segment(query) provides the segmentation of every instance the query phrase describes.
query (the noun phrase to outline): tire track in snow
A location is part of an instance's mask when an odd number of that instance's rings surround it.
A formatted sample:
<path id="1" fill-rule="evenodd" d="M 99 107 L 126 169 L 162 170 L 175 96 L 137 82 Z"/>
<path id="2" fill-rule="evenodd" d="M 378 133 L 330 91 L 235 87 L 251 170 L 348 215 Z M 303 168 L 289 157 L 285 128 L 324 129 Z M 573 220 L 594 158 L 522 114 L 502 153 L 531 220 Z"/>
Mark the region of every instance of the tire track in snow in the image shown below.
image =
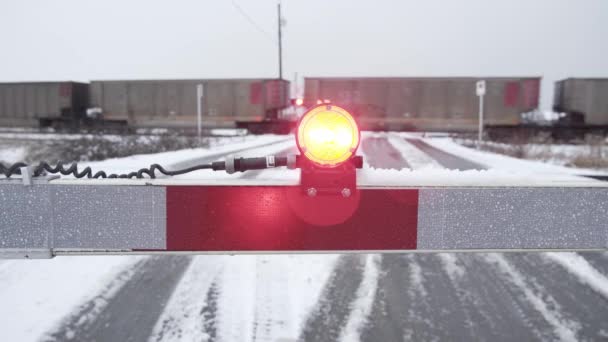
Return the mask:
<path id="1" fill-rule="evenodd" d="M 413 169 L 434 168 L 432 169 L 440 168 L 444 168 L 438 162 L 422 151 L 416 147 L 411 144 L 401 137 L 395 134 L 390 134 L 388 140 L 392 146 L 398 150 L 402 155 L 402 156 Z"/>
<path id="2" fill-rule="evenodd" d="M 533 283 L 523 274 L 503 255 L 495 253 L 485 255 L 486 261 L 495 264 L 505 275 L 509 275 L 504 280 L 509 281 L 520 289 L 523 295 L 528 301 L 543 317 L 553 328 L 554 338 L 564 341 L 577 341 L 577 334 L 580 329 L 580 324 L 563 316 L 554 298 L 546 292 L 546 290 L 537 283 Z M 515 258 L 520 260 L 526 255 L 515 255 Z"/>
<path id="3" fill-rule="evenodd" d="M 235 255 L 233 256 L 227 256 L 223 264 L 222 271 L 218 277 L 217 282 L 217 286 L 219 290 L 219 294 L 217 298 L 217 306 L 218 310 L 215 316 L 217 331 L 217 340 L 222 341 L 251 341 L 253 330 L 254 316 L 256 303 L 255 300 L 256 274 L 256 255 Z"/>
<path id="4" fill-rule="evenodd" d="M 351 309 L 350 316 L 346 325 L 341 334 L 340 341 L 346 341 L 353 342 L 360 341 L 360 335 L 367 323 L 374 303 L 378 285 L 379 271 L 379 264 L 382 258 L 381 254 L 365 255 L 365 267 L 362 282 L 356 293 L 356 298 L 352 304 Z"/>
<path id="5" fill-rule="evenodd" d="M 604 252 L 580 252 L 576 253 L 586 260 L 598 271 L 606 277 L 608 277 L 608 253 Z"/>
<path id="6" fill-rule="evenodd" d="M 163 313 L 157 320 L 149 341 L 188 341 L 192 340 L 213 341 L 216 335 L 215 320 L 218 288 L 216 282 L 222 268 L 225 257 L 215 255 L 195 256 L 163 309 Z"/>
<path id="7" fill-rule="evenodd" d="M 340 255 L 335 268 L 326 285 L 316 306 L 313 310 L 305 323 L 299 339 L 301 341 L 337 341 L 343 329 L 347 323 L 351 310 L 351 305 L 356 298 L 356 293 L 363 279 L 364 259 L 361 255 L 353 254 Z"/>
<path id="8" fill-rule="evenodd" d="M 447 169 L 470 170 L 483 170 L 488 168 L 480 164 L 458 156 L 449 153 L 430 145 L 421 139 L 411 138 L 404 138 L 407 142 L 413 145 L 421 151 L 428 155 L 440 164 Z"/>
<path id="9" fill-rule="evenodd" d="M 481 264 L 476 255 L 464 255 L 446 254 L 442 256 L 435 254 L 413 254 L 399 255 L 391 254 L 383 256 L 382 269 L 376 300 L 369 325 L 362 335 L 363 341 L 428 340 L 528 340 L 536 340 L 544 336 L 533 330 L 535 326 L 542 327 L 544 321 L 537 317 L 538 324 L 531 323 L 526 317 L 536 314 L 528 304 L 513 294 L 496 275 L 494 268 Z"/>
<path id="10" fill-rule="evenodd" d="M 203 331 L 206 332 L 206 337 L 205 341 L 210 342 L 216 341 L 217 337 L 217 327 L 218 323 L 216 319 L 218 310 L 219 312 L 218 304 L 219 290 L 217 283 L 214 281 L 211 286 L 207 293 L 205 303 L 200 312 L 201 317 L 203 320 Z"/>
<path id="11" fill-rule="evenodd" d="M 406 255 L 388 254 L 382 257 L 381 268 L 376 297 L 368 323 L 361 335 L 361 340 L 366 341 L 429 340 L 435 339 L 438 335 L 434 330 L 434 324 L 420 313 L 431 309 L 425 299 L 428 295 L 424 273 L 418 260 L 429 257 L 426 255 L 417 256 L 405 254 Z"/>
<path id="12" fill-rule="evenodd" d="M 147 259 L 143 258 L 122 271 L 98 294 L 93 298 L 80 306 L 75 313 L 70 314 L 64 321 L 57 331 L 48 332 L 41 340 L 45 341 L 66 340 L 71 340 L 75 338 L 75 332 L 85 326 L 95 321 L 97 317 L 106 307 L 110 298 L 112 298 L 139 269 L 145 265 Z"/>
<path id="13" fill-rule="evenodd" d="M 439 253 L 434 255 L 439 258 L 443 273 L 447 274 L 449 281 L 458 300 L 458 304 L 462 309 L 463 317 L 465 326 L 469 329 L 471 336 L 475 336 L 479 335 L 478 326 L 483 325 L 475 323 L 477 322 L 481 323 L 488 318 L 483 315 L 481 310 L 476 309 L 472 300 L 474 297 L 467 288 L 466 286 L 461 286 L 463 279 L 462 279 L 466 274 L 465 268 L 460 264 L 458 254 L 452 253 Z"/>
<path id="14" fill-rule="evenodd" d="M 368 163 L 371 167 L 386 169 L 394 169 L 399 170 L 405 168 L 410 168 L 410 166 L 400 151 L 393 146 L 388 140 L 386 136 L 365 136 L 361 142 L 361 149 L 365 156 L 364 162 Z"/>
<path id="15" fill-rule="evenodd" d="M 256 259 L 255 311 L 254 315 L 253 332 L 253 341 L 273 342 L 280 338 L 289 336 L 290 332 L 289 325 L 289 288 L 288 275 L 282 262 L 282 258 L 273 258 L 273 256 L 266 256 L 258 255 Z"/>
<path id="16" fill-rule="evenodd" d="M 563 252 L 551 252 L 547 253 L 544 253 L 543 256 L 559 264 L 569 272 L 574 275 L 584 284 L 590 287 L 608 300 L 608 278 L 596 269 L 583 257 L 575 253 Z"/>
<path id="17" fill-rule="evenodd" d="M 487 261 L 487 255 L 479 253 L 464 253 L 462 254 L 452 254 L 463 267 L 464 273 L 457 271 L 449 271 L 449 262 L 444 261 L 444 267 L 447 273 L 463 274 L 452 278 L 456 293 L 460 295 L 463 305 L 468 307 L 474 325 L 473 329 L 479 336 L 483 336 L 489 340 L 539 340 L 554 339 L 553 329 L 540 313 L 531 305 L 527 297 L 523 295 L 521 289 L 511 282 L 509 278 L 505 277 L 505 273 L 496 268 L 495 264 Z M 500 258 L 503 254 L 497 254 Z"/>
<path id="18" fill-rule="evenodd" d="M 80 311 L 76 313 L 56 332 L 50 334 L 49 341 L 69 341 L 75 338 L 85 341 L 142 341 L 148 339 L 156 322 L 160 316 L 174 288 L 181 278 L 183 273 L 190 263 L 192 257 L 182 256 L 154 256 L 146 259 L 141 266 L 137 268 L 120 289 L 111 298 L 94 299 Z M 96 307 L 98 299 L 104 301 L 102 309 L 92 317 L 87 316 L 91 309 Z"/>
<path id="19" fill-rule="evenodd" d="M 603 338 L 602 330 L 606 331 L 608 327 L 608 322 L 605 317 L 608 317 L 608 299 L 596 290 L 589 286 L 588 280 L 582 281 L 581 276 L 585 277 L 588 275 L 581 275 L 581 269 L 576 269 L 577 275 L 565 269 L 563 264 L 542 253 L 523 253 L 521 254 L 505 254 L 505 258 L 524 275 L 529 284 L 535 287 L 551 305 L 553 309 L 566 319 L 574 323 L 578 327 L 576 339 L 593 340 Z M 581 264 L 576 265 L 577 268 L 585 265 L 586 261 L 580 258 Z"/>

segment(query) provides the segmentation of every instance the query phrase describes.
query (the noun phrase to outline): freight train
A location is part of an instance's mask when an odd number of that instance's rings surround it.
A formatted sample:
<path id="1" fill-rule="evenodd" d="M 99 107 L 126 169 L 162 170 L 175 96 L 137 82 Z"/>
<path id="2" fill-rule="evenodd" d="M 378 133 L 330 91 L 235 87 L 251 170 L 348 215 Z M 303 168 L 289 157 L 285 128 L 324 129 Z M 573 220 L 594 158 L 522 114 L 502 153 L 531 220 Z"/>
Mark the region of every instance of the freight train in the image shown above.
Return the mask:
<path id="1" fill-rule="evenodd" d="M 554 109 L 563 113 L 561 119 L 553 125 L 539 125 L 525 121 L 521 114 L 537 109 L 539 101 L 540 77 L 430 77 L 360 78 L 306 77 L 305 81 L 303 105 L 308 107 L 321 103 L 336 103 L 349 109 L 353 113 L 362 129 L 371 130 L 399 130 L 460 132 L 475 131 L 478 126 L 478 98 L 474 91 L 476 81 L 486 80 L 484 124 L 490 135 L 497 138 L 517 134 L 535 135 L 540 131 L 548 131 L 553 135 L 574 133 L 578 136 L 590 132 L 604 134 L 608 131 L 608 79 L 568 79 L 556 83 Z M 294 118 L 287 119 L 280 113 L 290 106 L 289 82 L 281 79 L 259 79 L 126 80 L 101 80 L 88 83 L 68 82 L 0 83 L 0 126 L 75 128 L 137 128 L 141 127 L 191 129 L 196 127 L 199 107 L 205 127 L 239 127 L 248 129 L 254 133 L 287 133 L 294 125 Z M 199 104 L 198 87 L 202 90 Z"/>
<path id="2" fill-rule="evenodd" d="M 88 84 L 75 82 L 28 82 L 26 83 L 0 83 L 0 126 L 7 127 L 46 127 L 52 125 L 68 124 L 72 125 L 82 119 L 89 105 L 89 91 Z"/>
<path id="3" fill-rule="evenodd" d="M 412 130 L 435 131 L 469 131 L 476 130 L 478 126 L 478 99 L 474 91 L 476 82 L 482 79 L 486 81 L 485 112 L 484 124 L 489 125 L 504 125 L 515 126 L 520 125 L 520 114 L 538 108 L 540 77 L 499 78 L 495 77 L 475 78 L 468 77 L 434 78 L 335 78 L 314 77 L 305 79 L 305 90 L 304 103 L 310 105 L 329 101 L 338 103 L 350 109 L 357 119 L 359 124 L 365 130 Z"/>
<path id="4" fill-rule="evenodd" d="M 274 79 L 199 79 L 197 80 L 154 80 L 92 81 L 90 85 L 91 105 L 102 109 L 104 120 L 121 120 L 127 122 L 130 127 L 155 127 L 184 128 L 195 127 L 197 123 L 198 101 L 197 87 L 201 86 L 200 107 L 204 127 L 240 127 L 256 132 L 264 132 L 289 133 L 289 124 L 279 118 L 280 111 L 289 105 L 289 81 Z"/>
<path id="5" fill-rule="evenodd" d="M 599 126 L 608 125 L 608 79 L 590 78 L 569 78 L 555 83 L 554 100 L 553 107 L 554 111 L 571 114 L 573 117 L 568 124 L 577 125 L 582 125 Z"/>
<path id="6" fill-rule="evenodd" d="M 495 140 L 509 139 L 515 136 L 524 140 L 543 132 L 557 139 L 566 140 L 581 138 L 587 134 L 608 135 L 608 79 L 569 79 L 557 82 L 553 108 L 560 113 L 559 120 L 552 122 L 531 122 L 524 114 L 538 109 L 541 77 L 404 77 L 382 78 L 369 77 L 357 78 L 323 77 L 306 77 L 305 82 L 304 104 L 308 106 L 328 102 L 336 102 L 352 111 L 362 129 L 370 130 L 469 132 L 478 130 L 479 100 L 474 90 L 478 81 L 485 80 L 486 88 L 484 99 L 484 127 L 488 135 Z"/>
<path id="7" fill-rule="evenodd" d="M 292 125 L 290 121 L 280 119 L 279 114 L 281 110 L 289 106 L 289 81 L 276 79 L 191 79 L 187 80 L 101 80 L 88 83 L 67 82 L 0 83 L 0 126 L 72 128 L 154 128 L 158 127 L 184 129 L 196 127 L 199 108 L 201 112 L 203 125 L 207 127 L 241 127 L 256 132 L 267 132 L 288 133 Z M 202 94 L 196 93 L 201 86 Z"/>

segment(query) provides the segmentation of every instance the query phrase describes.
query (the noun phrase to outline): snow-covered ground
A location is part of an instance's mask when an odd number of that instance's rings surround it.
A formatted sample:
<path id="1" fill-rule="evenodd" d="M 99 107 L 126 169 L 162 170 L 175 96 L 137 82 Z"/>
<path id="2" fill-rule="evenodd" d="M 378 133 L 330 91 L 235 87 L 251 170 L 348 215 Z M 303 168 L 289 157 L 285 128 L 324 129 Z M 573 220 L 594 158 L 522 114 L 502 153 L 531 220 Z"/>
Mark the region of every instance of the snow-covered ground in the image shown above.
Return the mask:
<path id="1" fill-rule="evenodd" d="M 117 142 L 131 135 L 115 134 L 106 134 L 76 133 L 66 133 L 40 132 L 36 130 L 24 129 L 11 129 L 3 128 L 0 132 L 0 139 L 25 140 L 74 140 L 85 139 L 102 138 L 111 141 Z M 205 131 L 205 137 L 225 137 L 246 136 L 246 130 L 242 129 L 227 129 L 211 129 Z M 154 129 L 150 130 L 141 130 L 137 136 L 150 139 L 161 136 L 164 134 L 171 134 L 165 129 Z"/>
<path id="2" fill-rule="evenodd" d="M 341 255 L 204 255 L 193 257 L 178 280 L 155 324 L 149 327 L 149 341 L 267 341 L 294 340 L 300 337 L 311 314 L 325 296 Z M 576 340 L 582 331 L 576 317 L 563 313 L 556 303 L 561 300 L 530 285 L 529 275 L 508 257 L 498 254 L 461 258 L 451 254 L 439 254 L 432 259 L 410 255 L 403 257 L 403 271 L 393 272 L 391 261 L 399 256 L 368 255 L 362 258 L 359 277 L 342 326 L 336 326 L 336 337 L 343 341 L 365 340 L 370 333 L 366 327 L 378 325 L 379 317 L 390 318 L 391 311 L 379 314 L 387 304 L 387 293 L 397 293 L 407 299 L 423 298 L 424 307 L 402 307 L 408 320 L 414 322 L 427 310 L 433 309 L 431 296 L 437 296 L 438 284 L 428 280 L 443 274 L 458 295 L 465 294 L 460 304 L 466 306 L 471 297 L 459 284 L 466 282 L 479 265 L 490 265 L 493 276 L 502 280 L 487 283 L 530 304 L 518 308 L 522 320 L 533 326 L 540 320 L 539 329 L 546 325 L 551 332 L 547 336 L 565 340 Z M 0 261 L 0 341 L 32 341 L 52 338 L 70 317 L 92 302 L 93 306 L 75 327 L 100 319 L 101 313 L 144 262 L 152 259 L 147 256 L 63 257 L 48 260 Z M 496 185 L 527 181 L 527 185 L 546 184 L 547 180 L 575 186 L 601 182 L 576 176 L 583 170 L 512 158 L 467 148 L 442 135 L 422 139 L 431 146 L 484 165 L 488 170 L 446 170 L 433 158 L 404 139 L 422 137 L 404 134 L 365 133 L 362 138 L 375 137 L 387 140 L 407 162 L 411 169 L 391 170 L 366 165 L 359 173 L 360 185 L 416 185 L 449 184 L 472 185 L 483 183 Z M 86 163 L 94 169 L 110 172 L 128 172 L 157 163 L 169 166 L 179 165 L 194 159 L 218 158 L 225 154 L 253 156 L 295 152 L 293 138 L 268 135 L 247 138 L 205 148 L 143 155 Z M 572 289 L 597 294 L 597 300 L 608 300 L 608 267 L 601 269 L 576 253 L 549 253 L 542 260 L 572 276 L 581 288 Z M 249 182 L 298 182 L 298 173 L 283 169 L 272 169 L 249 174 L 228 175 L 204 170 L 176 178 L 181 181 L 203 180 L 226 183 Z M 78 340 L 78 330 L 68 330 L 61 336 Z M 388 279 L 408 279 L 387 285 Z M 424 317 L 432 323 L 437 317 Z M 355 267 L 344 272 L 359 272 Z M 145 291 L 145 278 L 140 286 Z M 598 258 L 605 258 L 608 266 L 608 254 Z"/>
<path id="3" fill-rule="evenodd" d="M 111 298 L 113 294 L 129 277 L 129 271 L 144 257 L 136 256 L 93 256 L 89 257 L 70 257 L 47 260 L 0 260 L 0 322 L 1 320 L 0 341 L 35 341 L 60 323 L 63 318 L 68 315 L 79 306 L 93 299 L 100 307 Z"/>
<path id="4" fill-rule="evenodd" d="M 537 143 L 530 143 L 517 145 L 490 141 L 485 141 L 482 146 L 484 150 L 509 155 L 518 155 L 519 158 L 545 162 L 551 164 L 562 166 L 576 166 L 580 167 L 581 163 L 591 159 L 608 159 L 608 141 L 602 142 L 597 140 L 595 143 L 581 144 L 553 144 L 547 143 L 543 144 Z M 458 143 L 468 147 L 475 146 L 476 141 L 472 140 L 458 139 L 454 139 Z M 608 164 L 604 163 L 596 163 L 599 164 L 596 168 L 608 171 Z"/>
<path id="5" fill-rule="evenodd" d="M 240 255 L 238 256 L 201 256 L 195 257 L 172 295 L 151 336 L 151 340 L 174 341 L 203 341 L 210 338 L 208 326 L 216 326 L 218 339 L 225 341 L 248 341 L 253 331 L 256 340 L 267 341 L 276 341 L 280 339 L 297 339 L 309 312 L 317 301 L 337 258 L 337 255 Z M 199 313 L 202 308 L 208 308 L 208 319 L 201 319 Z M 213 306 L 209 305 L 209 297 L 204 294 L 210 294 L 214 301 Z"/>
<path id="6" fill-rule="evenodd" d="M 27 148 L 22 146 L 17 146 L 5 144 L 0 144 L 0 161 L 5 163 L 10 164 L 24 160 L 27 153 Z"/>
<path id="7" fill-rule="evenodd" d="M 166 151 L 175 151 L 180 149 L 213 148 L 240 142 L 257 142 L 259 137 L 242 134 L 242 130 L 220 129 L 222 130 L 212 130 L 205 133 L 213 133 L 199 139 L 194 136 L 180 135 L 176 133 L 166 134 L 130 134 L 126 135 L 110 134 L 75 134 L 28 132 L 0 132 L 0 161 L 6 164 L 21 161 L 36 163 L 40 161 L 54 162 L 58 160 L 71 161 L 88 161 L 129 156 L 136 154 L 151 154 Z"/>
<path id="8" fill-rule="evenodd" d="M 599 172 L 597 170 L 568 167 L 560 165 L 550 164 L 540 161 L 528 160 L 524 160 L 499 154 L 478 150 L 463 146 L 452 139 L 448 137 L 425 138 L 426 142 L 449 153 L 481 163 L 493 169 L 513 172 L 526 173 L 537 173 L 545 175 L 564 174 L 578 174 L 587 173 L 594 174 Z M 405 137 L 418 137 L 418 135 L 407 133 L 401 133 L 400 136 Z"/>
<path id="9" fill-rule="evenodd" d="M 229 143 L 224 140 L 217 141 L 216 144 L 208 148 L 200 148 L 158 153 L 137 155 L 124 158 L 116 158 L 95 162 L 80 163 L 84 167 L 89 166 L 94 170 L 107 170 L 108 173 L 121 173 L 133 171 L 149 166 L 156 163 L 169 166 L 174 165 L 197 158 L 203 158 L 213 156 L 221 160 L 223 155 L 230 155 L 243 150 L 247 150 L 256 148 L 260 146 L 267 146 L 279 142 L 290 141 L 290 139 L 280 135 L 263 135 L 246 139 L 240 138 L 234 142 L 230 142 L 231 138 L 227 138 Z"/>

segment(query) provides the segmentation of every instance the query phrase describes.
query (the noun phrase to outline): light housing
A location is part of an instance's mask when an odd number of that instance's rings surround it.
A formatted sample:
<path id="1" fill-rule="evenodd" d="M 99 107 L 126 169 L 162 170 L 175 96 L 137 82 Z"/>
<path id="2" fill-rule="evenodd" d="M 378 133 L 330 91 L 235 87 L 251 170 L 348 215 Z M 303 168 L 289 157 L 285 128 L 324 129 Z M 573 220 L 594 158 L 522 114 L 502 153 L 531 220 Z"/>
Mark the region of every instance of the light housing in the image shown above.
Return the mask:
<path id="1" fill-rule="evenodd" d="M 354 119 L 350 113 L 344 109 L 338 106 L 330 104 L 324 104 L 313 108 L 303 115 L 298 125 L 296 136 L 296 140 L 298 148 L 303 156 L 317 166 L 328 168 L 336 167 L 354 156 L 359 145 L 360 139 L 360 131 Z"/>

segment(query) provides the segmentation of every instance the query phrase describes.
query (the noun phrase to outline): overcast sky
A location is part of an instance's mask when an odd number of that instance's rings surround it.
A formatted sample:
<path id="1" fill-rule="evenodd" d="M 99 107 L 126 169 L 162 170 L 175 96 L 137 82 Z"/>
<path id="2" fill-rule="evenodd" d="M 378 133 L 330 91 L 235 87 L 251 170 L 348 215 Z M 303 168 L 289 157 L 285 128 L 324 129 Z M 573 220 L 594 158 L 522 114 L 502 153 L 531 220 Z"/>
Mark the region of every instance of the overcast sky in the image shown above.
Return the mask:
<path id="1" fill-rule="evenodd" d="M 545 108 L 550 106 L 554 80 L 567 77 L 608 77 L 608 0 L 513 0 L 493 1 L 483 0 L 433 1 L 283 0 L 284 26 L 284 77 L 292 80 L 295 73 L 309 76 L 543 76 L 542 104 Z M 276 39 L 276 0 L 216 0 L 131 1 L 121 0 L 84 1 L 80 0 L 0 0 L 0 81 L 70 80 L 113 79 L 276 77 L 278 73 Z"/>

